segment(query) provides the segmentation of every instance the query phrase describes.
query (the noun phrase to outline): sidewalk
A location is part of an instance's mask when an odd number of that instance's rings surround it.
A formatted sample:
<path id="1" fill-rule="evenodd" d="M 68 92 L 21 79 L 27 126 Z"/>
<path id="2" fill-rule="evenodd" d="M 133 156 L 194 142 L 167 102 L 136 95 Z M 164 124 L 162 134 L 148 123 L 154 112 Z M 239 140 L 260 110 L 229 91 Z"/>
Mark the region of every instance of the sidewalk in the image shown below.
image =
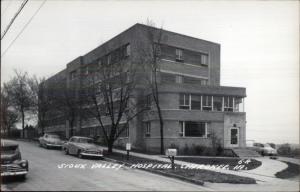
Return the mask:
<path id="1" fill-rule="evenodd" d="M 300 159 L 287 157 L 278 157 L 278 160 L 283 161 L 284 161 L 296 164 L 300 165 Z"/>
<path id="2" fill-rule="evenodd" d="M 254 158 L 257 160 L 262 162 L 261 166 L 253 170 L 247 170 L 249 171 L 243 170 L 238 171 L 228 170 L 216 169 L 210 171 L 214 171 L 227 174 L 231 174 L 246 177 L 252 178 L 258 181 L 258 182 L 277 183 L 283 183 L 295 185 L 295 184 L 299 185 L 299 182 L 291 181 L 280 179 L 275 177 L 275 173 L 276 173 L 286 168 L 287 168 L 287 164 L 279 161 L 277 160 L 273 160 L 266 157 L 262 157 L 258 158 Z M 150 159 L 170 163 L 170 160 L 167 158 L 165 158 L 160 155 L 151 155 L 134 152 L 130 152 L 130 155 L 138 157 Z M 175 159 L 175 163 L 181 165 L 193 164 L 195 163 L 191 163 L 177 160 Z M 126 151 L 117 149 L 114 149 L 113 151 L 124 154 L 126 154 Z"/>

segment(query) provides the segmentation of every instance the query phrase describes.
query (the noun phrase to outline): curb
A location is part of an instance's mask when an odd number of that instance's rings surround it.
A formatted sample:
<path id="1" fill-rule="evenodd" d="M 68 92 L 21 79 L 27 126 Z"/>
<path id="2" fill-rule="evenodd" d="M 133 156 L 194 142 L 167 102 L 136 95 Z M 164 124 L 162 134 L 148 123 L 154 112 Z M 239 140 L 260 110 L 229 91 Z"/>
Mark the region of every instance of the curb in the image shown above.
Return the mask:
<path id="1" fill-rule="evenodd" d="M 178 179 L 182 181 L 186 181 L 191 183 L 203 186 L 204 184 L 205 183 L 201 180 L 198 180 L 192 179 L 178 175 L 172 174 L 173 173 L 168 173 L 157 170 L 148 169 L 142 168 L 138 168 L 141 170 L 147 171 L 152 173 L 161 175 L 173 178 Z M 113 159 L 105 157 L 103 157 L 103 159 L 108 161 L 111 162 L 122 164 L 123 164 L 128 167 L 132 165 L 132 164 L 118 160 Z"/>

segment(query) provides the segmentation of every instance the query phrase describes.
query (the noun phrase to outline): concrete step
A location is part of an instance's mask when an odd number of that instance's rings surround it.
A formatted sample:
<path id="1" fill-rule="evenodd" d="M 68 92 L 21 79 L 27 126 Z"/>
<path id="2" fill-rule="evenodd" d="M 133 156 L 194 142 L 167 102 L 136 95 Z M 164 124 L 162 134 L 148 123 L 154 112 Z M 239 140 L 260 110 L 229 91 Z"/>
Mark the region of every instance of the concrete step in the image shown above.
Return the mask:
<path id="1" fill-rule="evenodd" d="M 257 157 L 261 157 L 261 155 L 255 151 L 251 149 L 247 148 L 234 148 L 232 149 L 233 151 L 238 157 L 242 158 Z"/>

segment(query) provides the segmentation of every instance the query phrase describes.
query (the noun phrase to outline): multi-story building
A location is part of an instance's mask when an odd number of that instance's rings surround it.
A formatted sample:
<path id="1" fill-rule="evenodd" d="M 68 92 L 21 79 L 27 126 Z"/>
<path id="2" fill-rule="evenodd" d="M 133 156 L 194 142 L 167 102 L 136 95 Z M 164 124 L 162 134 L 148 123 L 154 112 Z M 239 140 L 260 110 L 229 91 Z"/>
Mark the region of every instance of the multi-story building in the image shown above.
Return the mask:
<path id="1" fill-rule="evenodd" d="M 62 84 L 75 91 L 74 98 L 78 97 L 85 77 L 97 62 L 104 60 L 109 63 L 114 63 L 115 52 L 121 52 L 127 62 L 140 63 L 135 60 L 141 57 L 141 44 L 145 45 L 150 44 L 149 38 L 149 31 L 160 35 L 159 41 L 155 41 L 159 51 L 158 67 L 159 97 L 160 104 L 164 125 L 164 139 L 165 147 L 176 146 L 181 149 L 187 146 L 210 146 L 216 138 L 224 148 L 245 147 L 246 139 L 246 115 L 244 111 L 244 99 L 246 95 L 246 88 L 220 86 L 220 44 L 168 31 L 155 28 L 140 24 L 136 24 L 120 34 L 86 54 L 68 63 L 66 69 L 60 72 L 47 80 L 45 84 Z M 127 131 L 118 140 L 115 144 L 120 145 L 130 142 L 133 147 L 151 151 L 160 151 L 160 128 L 156 108 L 151 103 L 149 109 L 139 115 L 130 123 Z M 70 120 L 66 119 L 64 114 L 55 113 L 56 109 L 54 104 L 46 125 L 45 132 L 55 132 L 69 138 Z M 96 121 L 83 119 L 81 115 L 77 115 L 73 122 L 74 134 L 89 136 L 101 135 L 101 129 Z M 147 100 L 151 91 L 144 86 L 137 100 Z M 142 73 L 147 74 L 147 69 Z"/>

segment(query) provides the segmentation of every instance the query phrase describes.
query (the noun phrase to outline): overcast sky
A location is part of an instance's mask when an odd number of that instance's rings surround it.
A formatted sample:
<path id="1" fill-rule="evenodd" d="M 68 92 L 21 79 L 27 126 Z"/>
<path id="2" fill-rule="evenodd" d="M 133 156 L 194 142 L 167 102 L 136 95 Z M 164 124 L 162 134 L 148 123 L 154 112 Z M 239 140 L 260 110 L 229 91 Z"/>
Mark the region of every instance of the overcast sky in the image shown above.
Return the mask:
<path id="1" fill-rule="evenodd" d="M 2 82 L 8 81 L 13 73 L 13 69 L 19 69 L 41 77 L 48 77 L 65 68 L 67 63 L 75 58 L 88 52 L 136 23 L 144 23 L 148 18 L 154 21 L 157 26 L 172 31 L 221 44 L 221 85 L 228 86 L 239 86 L 247 88 L 247 96 L 245 105 L 247 114 L 247 140 L 251 140 L 280 143 L 287 142 L 299 143 L 299 1 L 185 1 L 181 0 L 173 1 L 140 1 L 54 0 L 48 0 L 29 24 L 12 45 L 8 47 L 43 2 L 39 0 L 30 0 L 25 7 L 1 42 L 1 56 L 2 69 L 1 74 Z M 1 0 L 1 34 L 23 1 Z"/>

